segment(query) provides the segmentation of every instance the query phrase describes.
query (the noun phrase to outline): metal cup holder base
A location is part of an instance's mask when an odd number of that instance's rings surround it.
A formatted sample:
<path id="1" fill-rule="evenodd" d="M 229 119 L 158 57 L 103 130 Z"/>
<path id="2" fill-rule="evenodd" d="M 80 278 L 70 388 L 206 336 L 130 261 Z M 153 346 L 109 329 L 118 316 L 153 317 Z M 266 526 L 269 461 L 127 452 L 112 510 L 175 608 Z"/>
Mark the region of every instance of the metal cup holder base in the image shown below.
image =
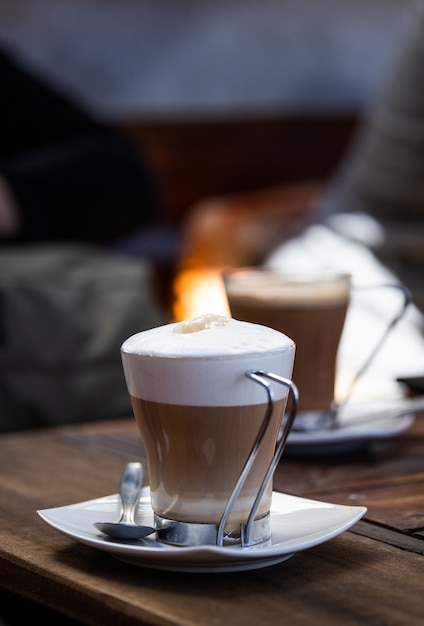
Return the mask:
<path id="1" fill-rule="evenodd" d="M 180 522 L 162 517 L 155 514 L 154 518 L 155 526 L 159 531 L 158 536 L 159 541 L 169 544 L 185 547 L 189 546 L 210 545 L 217 545 L 219 529 L 219 524 L 197 523 Z M 271 538 L 270 512 L 264 516 L 254 520 L 251 524 L 249 539 L 249 546 L 265 542 Z M 224 531 L 222 545 L 226 546 L 235 545 L 244 545 L 243 534 L 245 524 L 242 524 L 239 531 Z"/>

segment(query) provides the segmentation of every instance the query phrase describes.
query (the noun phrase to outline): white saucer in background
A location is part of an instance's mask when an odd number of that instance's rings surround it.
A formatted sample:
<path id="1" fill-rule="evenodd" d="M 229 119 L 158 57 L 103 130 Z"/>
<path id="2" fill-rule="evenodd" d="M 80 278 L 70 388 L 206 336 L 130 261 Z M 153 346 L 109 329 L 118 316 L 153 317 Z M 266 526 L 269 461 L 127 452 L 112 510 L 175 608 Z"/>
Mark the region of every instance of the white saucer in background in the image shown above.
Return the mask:
<path id="1" fill-rule="evenodd" d="M 392 417 L 373 421 L 343 424 L 333 429 L 329 428 L 320 430 L 308 431 L 298 431 L 292 430 L 287 440 L 286 450 L 301 453 L 310 453 L 314 452 L 327 453 L 337 453 L 339 449 L 356 448 L 375 442 L 398 437 L 411 427 L 415 420 L 414 414 L 400 417 Z"/>

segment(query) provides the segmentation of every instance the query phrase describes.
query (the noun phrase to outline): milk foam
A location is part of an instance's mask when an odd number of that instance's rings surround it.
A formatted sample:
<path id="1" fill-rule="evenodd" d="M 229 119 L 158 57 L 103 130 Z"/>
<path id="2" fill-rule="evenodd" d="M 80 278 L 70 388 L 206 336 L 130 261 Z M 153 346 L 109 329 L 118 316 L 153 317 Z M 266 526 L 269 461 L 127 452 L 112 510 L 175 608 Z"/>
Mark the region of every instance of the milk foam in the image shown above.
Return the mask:
<path id="1" fill-rule="evenodd" d="M 267 352 L 274 350 L 281 350 L 282 345 L 289 345 L 292 341 L 282 333 L 267 327 L 213 314 L 208 314 L 183 322 L 170 324 L 144 331 L 132 336 L 123 343 L 122 348 L 124 352 L 154 356 L 198 358 L 204 358 L 210 356 L 234 356 Z"/>
<path id="2" fill-rule="evenodd" d="M 259 273 L 251 273 L 241 274 L 232 280 L 230 277 L 226 283 L 226 289 L 229 296 L 245 301 L 251 301 L 265 302 L 269 304 L 288 304 L 292 305 L 299 304 L 306 306 L 310 304 L 315 306 L 320 304 L 324 305 L 333 304 L 340 301 L 344 302 L 348 299 L 350 290 L 350 281 L 342 276 L 338 279 L 328 280 L 321 278 L 299 278 L 269 273 L 260 271 Z"/>
<path id="3" fill-rule="evenodd" d="M 284 334 L 268 327 L 210 314 L 183 322 L 170 324 L 138 333 L 127 339 L 121 346 L 121 352 L 125 376 L 130 394 L 142 399 L 173 404 L 184 404 L 204 406 L 220 406 L 252 404 L 259 404 L 267 401 L 266 393 L 262 387 L 245 376 L 245 370 L 259 369 L 272 372 L 286 378 L 291 378 L 295 348 L 294 342 Z M 276 399 L 287 396 L 287 387 L 276 385 Z"/>

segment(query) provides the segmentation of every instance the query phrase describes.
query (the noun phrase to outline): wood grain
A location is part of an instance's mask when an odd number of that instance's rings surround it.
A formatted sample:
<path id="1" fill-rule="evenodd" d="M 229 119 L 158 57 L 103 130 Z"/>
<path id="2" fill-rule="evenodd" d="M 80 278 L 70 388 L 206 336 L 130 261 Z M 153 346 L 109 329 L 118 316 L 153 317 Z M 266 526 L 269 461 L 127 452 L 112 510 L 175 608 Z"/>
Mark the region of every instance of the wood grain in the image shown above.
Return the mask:
<path id="1" fill-rule="evenodd" d="M 116 492 L 123 463 L 143 456 L 143 450 L 133 419 L 115 422 L 92 424 L 3 436 L 0 441 L 0 583 L 2 587 L 87 625 L 205 625 L 230 624 L 234 626 L 282 623 L 303 626 L 319 623 L 349 626 L 383 624 L 421 626 L 423 613 L 422 584 L 424 578 L 423 539 L 422 535 L 424 432 L 421 418 L 408 433 L 386 448 L 345 459 L 284 459 L 277 470 L 276 485 L 295 494 L 333 502 L 366 504 L 369 508 L 366 517 L 349 531 L 321 545 L 299 553 L 280 565 L 249 572 L 218 574 L 172 574 L 128 565 L 104 553 L 74 542 L 45 524 L 36 514 L 37 509 L 68 504 Z"/>

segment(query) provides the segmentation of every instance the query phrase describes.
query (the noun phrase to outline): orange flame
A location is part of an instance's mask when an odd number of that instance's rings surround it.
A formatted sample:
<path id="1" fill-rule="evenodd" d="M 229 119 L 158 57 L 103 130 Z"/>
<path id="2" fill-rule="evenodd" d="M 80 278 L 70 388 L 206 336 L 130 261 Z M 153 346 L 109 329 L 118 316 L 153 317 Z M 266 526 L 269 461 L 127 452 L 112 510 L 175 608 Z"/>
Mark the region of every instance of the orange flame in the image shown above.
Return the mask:
<path id="1" fill-rule="evenodd" d="M 178 274 L 174 282 L 174 293 L 175 297 L 173 311 L 174 321 L 181 321 L 193 318 L 205 313 L 216 313 L 222 315 L 230 315 L 228 303 L 222 278 L 219 271 L 215 269 L 199 268 L 183 270 Z"/>

